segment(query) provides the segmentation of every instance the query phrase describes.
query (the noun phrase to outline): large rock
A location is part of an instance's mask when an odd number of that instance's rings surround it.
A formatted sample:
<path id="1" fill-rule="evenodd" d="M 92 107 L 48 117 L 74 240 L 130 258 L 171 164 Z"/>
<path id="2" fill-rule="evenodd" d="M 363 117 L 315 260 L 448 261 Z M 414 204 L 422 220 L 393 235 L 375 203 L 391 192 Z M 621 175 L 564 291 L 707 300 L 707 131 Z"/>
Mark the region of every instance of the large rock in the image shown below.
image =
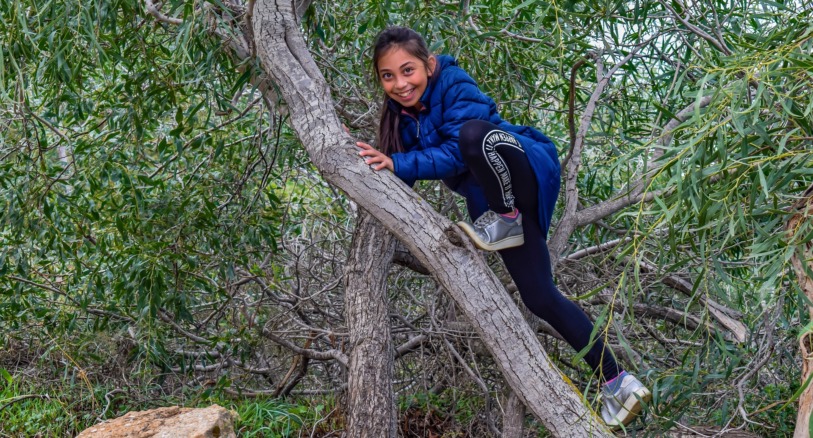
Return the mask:
<path id="1" fill-rule="evenodd" d="M 121 417 L 103 422 L 87 429 L 80 433 L 76 438 L 236 438 L 233 425 L 237 413 L 225 409 L 217 405 L 213 405 L 207 408 L 196 409 L 192 408 L 184 408 L 176 406 L 160 408 L 147 411 L 131 412 Z"/>

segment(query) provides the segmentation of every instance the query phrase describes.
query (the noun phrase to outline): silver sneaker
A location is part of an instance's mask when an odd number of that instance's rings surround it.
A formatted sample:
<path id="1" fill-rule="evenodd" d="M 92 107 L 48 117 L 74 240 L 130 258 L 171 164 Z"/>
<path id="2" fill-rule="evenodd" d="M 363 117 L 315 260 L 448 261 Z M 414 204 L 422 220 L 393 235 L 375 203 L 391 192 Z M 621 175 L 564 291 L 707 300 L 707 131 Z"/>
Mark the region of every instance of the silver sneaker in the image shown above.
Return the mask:
<path id="1" fill-rule="evenodd" d="M 642 403 L 649 403 L 652 398 L 651 392 L 634 376 L 630 374 L 626 374 L 622 379 L 620 387 L 613 393 L 609 391 L 606 387 L 602 390 L 602 402 L 601 415 L 606 424 L 614 431 L 628 424 L 638 416 L 642 409 Z"/>
<path id="2" fill-rule="evenodd" d="M 495 251 L 520 246 L 524 244 L 524 239 L 522 225 L 522 218 L 520 213 L 515 221 L 509 222 L 505 221 L 500 215 L 493 211 L 489 210 L 482 215 L 472 224 L 464 221 L 458 222 L 458 225 L 466 232 L 478 248 L 489 251 Z"/>

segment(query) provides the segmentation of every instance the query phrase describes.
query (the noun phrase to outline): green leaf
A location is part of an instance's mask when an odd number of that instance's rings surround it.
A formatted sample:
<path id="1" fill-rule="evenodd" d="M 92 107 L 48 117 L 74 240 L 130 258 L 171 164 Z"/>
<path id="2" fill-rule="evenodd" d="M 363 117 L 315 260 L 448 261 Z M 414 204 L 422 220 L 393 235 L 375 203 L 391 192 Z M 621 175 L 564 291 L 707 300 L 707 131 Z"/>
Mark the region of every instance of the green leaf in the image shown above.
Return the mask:
<path id="1" fill-rule="evenodd" d="M 513 7 L 513 12 L 523 9 L 532 4 L 538 3 L 541 0 L 525 0 L 520 4 L 514 8 Z"/>
<path id="2" fill-rule="evenodd" d="M 11 375 L 6 369 L 2 368 L 0 368 L 0 378 L 1 376 L 5 380 L 8 385 L 12 385 L 13 379 Z"/>

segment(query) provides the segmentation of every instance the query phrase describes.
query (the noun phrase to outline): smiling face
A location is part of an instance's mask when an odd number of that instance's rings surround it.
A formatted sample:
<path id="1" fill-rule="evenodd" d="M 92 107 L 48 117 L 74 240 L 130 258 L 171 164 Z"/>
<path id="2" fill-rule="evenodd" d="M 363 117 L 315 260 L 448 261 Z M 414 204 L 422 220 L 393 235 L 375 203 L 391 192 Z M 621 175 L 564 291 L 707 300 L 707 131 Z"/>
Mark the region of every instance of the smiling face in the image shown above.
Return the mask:
<path id="1" fill-rule="evenodd" d="M 412 55 L 404 49 L 396 46 L 389 50 L 381 56 L 377 64 L 378 77 L 383 88 L 387 95 L 403 106 L 414 108 L 418 110 L 422 109 L 419 99 L 423 95 L 436 64 L 435 56 L 430 56 L 425 64 L 420 58 Z"/>

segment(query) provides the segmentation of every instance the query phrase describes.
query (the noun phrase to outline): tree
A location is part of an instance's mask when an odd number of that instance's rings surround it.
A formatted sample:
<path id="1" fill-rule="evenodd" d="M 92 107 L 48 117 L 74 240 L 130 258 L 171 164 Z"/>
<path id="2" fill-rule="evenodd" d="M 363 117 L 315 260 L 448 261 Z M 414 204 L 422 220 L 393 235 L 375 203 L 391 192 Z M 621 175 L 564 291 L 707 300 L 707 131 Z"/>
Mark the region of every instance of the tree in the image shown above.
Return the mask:
<path id="1" fill-rule="evenodd" d="M 808 385 L 812 370 L 810 360 L 810 353 L 811 345 L 809 325 L 800 332 L 799 340 L 800 348 L 800 355 L 802 359 L 802 372 L 801 381 L 804 389 L 799 398 L 799 407 L 794 437 L 804 437 L 810 435 L 810 418 L 813 411 L 813 392 Z M 809 187 L 804 196 L 791 207 L 793 214 L 786 225 L 786 230 L 792 242 L 801 235 L 807 234 L 805 228 L 809 226 L 810 222 L 808 218 L 810 211 L 811 194 L 813 194 L 813 189 Z M 794 270 L 799 280 L 800 288 L 809 299 L 813 297 L 813 278 L 810 274 L 810 242 L 800 242 L 798 251 L 793 254 L 791 259 Z M 813 311 L 813 307 L 808 310 Z"/>
<path id="2" fill-rule="evenodd" d="M 345 307 L 348 321 L 350 357 L 348 365 L 348 418 L 347 435 L 362 437 L 383 437 L 396 436 L 395 409 L 392 387 L 393 353 L 388 316 L 388 302 L 386 292 L 386 280 L 396 243 L 394 237 L 369 215 L 360 213 L 349 257 L 350 264 L 345 279 Z"/>
<path id="3" fill-rule="evenodd" d="M 533 334 L 507 296 L 499 293 L 501 284 L 476 253 L 473 246 L 447 219 L 443 218 L 391 174 L 374 173 L 358 158 L 353 140 L 343 134 L 325 83 L 316 65 L 311 61 L 297 24 L 295 12 L 290 3 L 259 1 L 252 15 L 254 42 L 263 67 L 278 85 L 291 113 L 291 123 L 315 164 L 326 178 L 374 216 L 397 237 L 422 264 L 432 270 L 435 278 L 453 297 L 493 354 L 507 381 L 528 407 L 558 436 L 576 436 L 601 435 L 602 427 L 595 416 L 586 411 L 577 394 L 561 379 Z"/>

